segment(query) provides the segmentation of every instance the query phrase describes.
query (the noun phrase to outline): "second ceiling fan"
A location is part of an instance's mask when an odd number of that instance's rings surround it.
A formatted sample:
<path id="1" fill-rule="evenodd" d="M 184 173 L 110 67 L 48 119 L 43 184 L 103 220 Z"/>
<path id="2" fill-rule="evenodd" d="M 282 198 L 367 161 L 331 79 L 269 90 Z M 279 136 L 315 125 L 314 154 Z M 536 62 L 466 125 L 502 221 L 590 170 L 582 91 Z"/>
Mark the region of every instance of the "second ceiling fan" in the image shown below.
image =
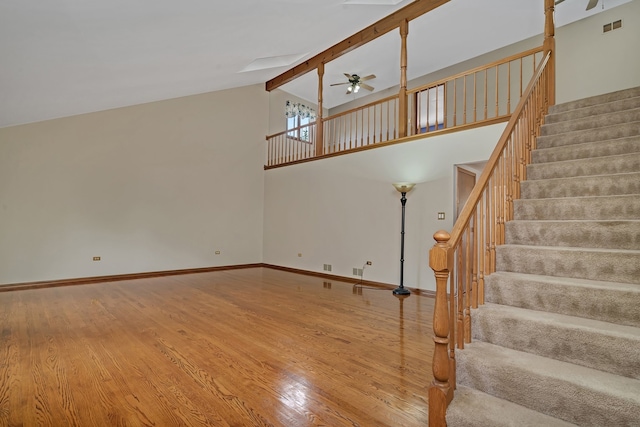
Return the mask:
<path id="1" fill-rule="evenodd" d="M 592 9 L 598 4 L 599 0 L 589 0 L 588 4 L 587 5 L 586 10 L 588 10 Z M 555 3 L 555 5 L 557 5 L 565 1 L 566 0 L 557 0 Z"/>
<path id="2" fill-rule="evenodd" d="M 332 84 L 329 86 L 348 85 L 346 94 L 356 93 L 362 88 L 369 91 L 373 91 L 374 87 L 362 82 L 376 78 L 376 76 L 372 74 L 364 77 L 361 77 L 356 74 L 352 74 L 344 73 L 348 80 L 347 82 L 337 83 Z"/>

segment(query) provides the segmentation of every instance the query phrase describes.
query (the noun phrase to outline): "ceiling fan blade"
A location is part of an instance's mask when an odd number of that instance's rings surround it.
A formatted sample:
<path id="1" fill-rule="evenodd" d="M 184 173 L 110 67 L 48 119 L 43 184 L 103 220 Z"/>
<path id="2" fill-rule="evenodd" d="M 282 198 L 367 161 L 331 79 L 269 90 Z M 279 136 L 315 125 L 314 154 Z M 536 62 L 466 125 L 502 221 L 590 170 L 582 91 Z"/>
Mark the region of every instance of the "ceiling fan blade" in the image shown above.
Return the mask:
<path id="1" fill-rule="evenodd" d="M 347 73 L 342 73 L 349 79 L 353 78 L 352 77 L 352 75 Z"/>
<path id="2" fill-rule="evenodd" d="M 557 0 L 555 3 L 555 5 L 557 5 L 565 1 L 563 0 Z"/>
<path id="3" fill-rule="evenodd" d="M 330 86 L 336 86 L 341 85 L 352 84 L 349 82 L 346 82 L 342 83 L 338 83 L 330 84 Z"/>
<path id="4" fill-rule="evenodd" d="M 359 83 L 359 85 L 360 87 L 365 89 L 369 91 L 373 91 L 374 89 L 375 88 L 367 84 L 363 83 Z"/>
<path id="5" fill-rule="evenodd" d="M 374 79 L 377 77 L 373 74 L 369 75 L 365 77 L 360 78 L 361 83 L 363 81 L 372 80 L 370 79 Z"/>
<path id="6" fill-rule="evenodd" d="M 589 2 L 586 8 L 586 10 L 589 10 L 593 8 L 597 5 L 599 0 L 589 0 Z"/>

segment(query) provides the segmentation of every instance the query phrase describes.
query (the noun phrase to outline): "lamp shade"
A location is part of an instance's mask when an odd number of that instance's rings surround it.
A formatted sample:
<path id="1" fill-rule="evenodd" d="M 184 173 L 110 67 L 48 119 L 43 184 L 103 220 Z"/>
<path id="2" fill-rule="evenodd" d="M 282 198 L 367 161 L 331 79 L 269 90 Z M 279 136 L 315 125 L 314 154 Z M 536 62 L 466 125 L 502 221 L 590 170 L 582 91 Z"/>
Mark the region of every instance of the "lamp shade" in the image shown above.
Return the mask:
<path id="1" fill-rule="evenodd" d="M 396 183 L 392 184 L 398 192 L 405 193 L 409 192 L 416 185 L 413 183 L 409 183 L 403 182 L 401 183 Z"/>

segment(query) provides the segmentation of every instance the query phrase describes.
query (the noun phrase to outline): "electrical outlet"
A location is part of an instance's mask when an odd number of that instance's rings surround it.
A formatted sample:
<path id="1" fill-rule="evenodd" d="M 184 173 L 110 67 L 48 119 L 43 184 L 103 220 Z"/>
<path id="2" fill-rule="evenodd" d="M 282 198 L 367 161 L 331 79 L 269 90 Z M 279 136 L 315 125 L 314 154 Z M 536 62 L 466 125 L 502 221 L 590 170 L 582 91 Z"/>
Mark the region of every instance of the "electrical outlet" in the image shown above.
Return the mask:
<path id="1" fill-rule="evenodd" d="M 371 266 L 372 264 L 372 262 L 370 261 L 366 261 L 366 265 Z"/>
<path id="2" fill-rule="evenodd" d="M 101 257 L 99 256 L 94 256 L 93 259 L 93 261 L 100 261 L 101 259 Z"/>
<path id="3" fill-rule="evenodd" d="M 216 250 L 215 253 L 215 255 L 220 255 L 221 253 L 221 251 L 220 250 Z"/>
<path id="4" fill-rule="evenodd" d="M 445 218 L 445 212 L 438 212 L 438 218 L 436 219 L 440 220 L 444 220 Z"/>

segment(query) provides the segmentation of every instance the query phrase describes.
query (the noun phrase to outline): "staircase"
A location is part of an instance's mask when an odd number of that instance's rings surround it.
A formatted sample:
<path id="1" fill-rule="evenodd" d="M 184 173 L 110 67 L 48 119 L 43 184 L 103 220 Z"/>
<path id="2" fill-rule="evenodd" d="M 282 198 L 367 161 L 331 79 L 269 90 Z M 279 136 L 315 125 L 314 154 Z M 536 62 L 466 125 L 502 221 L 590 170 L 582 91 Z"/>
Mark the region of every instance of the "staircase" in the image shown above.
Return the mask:
<path id="1" fill-rule="evenodd" d="M 506 243 L 496 251 L 497 272 L 486 278 L 486 304 L 472 313 L 472 343 L 456 353 L 458 387 L 447 413 L 447 426 L 640 426 L 640 87 L 554 106 L 550 109 L 534 152 L 526 181 L 521 186 L 522 198 L 514 202 L 514 220 L 506 224 Z"/>

